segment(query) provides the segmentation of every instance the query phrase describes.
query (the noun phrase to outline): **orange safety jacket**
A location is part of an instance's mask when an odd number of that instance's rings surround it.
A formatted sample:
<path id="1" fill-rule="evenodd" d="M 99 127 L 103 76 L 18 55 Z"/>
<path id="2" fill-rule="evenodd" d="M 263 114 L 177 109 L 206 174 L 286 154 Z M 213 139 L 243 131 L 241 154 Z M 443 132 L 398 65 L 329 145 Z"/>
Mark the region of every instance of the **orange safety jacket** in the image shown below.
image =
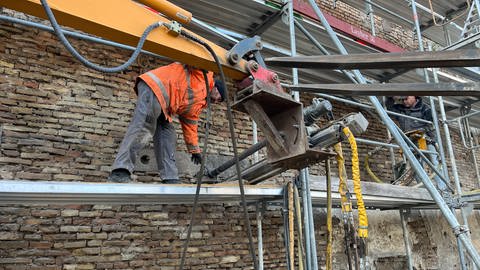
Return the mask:
<path id="1" fill-rule="evenodd" d="M 152 89 L 158 100 L 167 121 L 172 122 L 172 115 L 178 115 L 183 132 L 184 139 L 186 143 L 189 153 L 200 153 L 201 150 L 198 144 L 198 122 L 202 109 L 206 107 L 206 86 L 202 70 L 175 62 L 175 63 L 160 67 L 143 74 L 137 78 L 137 83 L 140 78 Z M 210 91 L 214 86 L 213 72 L 208 72 L 207 75 Z"/>

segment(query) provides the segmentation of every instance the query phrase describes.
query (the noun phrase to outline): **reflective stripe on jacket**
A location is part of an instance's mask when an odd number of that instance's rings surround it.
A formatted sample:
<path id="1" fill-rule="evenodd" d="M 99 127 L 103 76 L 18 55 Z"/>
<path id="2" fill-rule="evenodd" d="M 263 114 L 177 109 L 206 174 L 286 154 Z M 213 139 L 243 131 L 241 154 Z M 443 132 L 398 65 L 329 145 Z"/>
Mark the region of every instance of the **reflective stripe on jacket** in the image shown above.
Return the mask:
<path id="1" fill-rule="evenodd" d="M 137 78 L 137 83 L 140 78 L 152 89 L 160 104 L 163 112 L 167 120 L 171 123 L 173 115 L 178 115 L 182 128 L 185 142 L 190 153 L 201 153 L 198 143 L 198 122 L 202 109 L 206 107 L 206 93 L 204 76 L 201 70 L 178 63 L 172 63 L 172 64 L 155 69 L 143 74 Z M 210 90 L 214 87 L 213 73 L 208 71 L 207 76 Z"/>

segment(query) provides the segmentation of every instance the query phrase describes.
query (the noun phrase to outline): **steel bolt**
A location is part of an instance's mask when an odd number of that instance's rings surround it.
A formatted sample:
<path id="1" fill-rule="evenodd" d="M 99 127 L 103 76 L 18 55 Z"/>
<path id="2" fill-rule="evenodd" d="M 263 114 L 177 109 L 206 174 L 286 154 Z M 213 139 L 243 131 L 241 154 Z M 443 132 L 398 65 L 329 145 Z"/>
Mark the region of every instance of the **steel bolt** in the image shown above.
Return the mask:
<path id="1" fill-rule="evenodd" d="M 230 56 L 230 57 L 232 61 L 232 62 L 237 63 L 238 61 L 239 56 L 237 55 L 239 54 L 235 53 Z"/>
<path id="2" fill-rule="evenodd" d="M 278 75 L 277 74 L 273 74 L 271 77 L 272 82 L 277 82 L 278 80 Z"/>
<path id="3" fill-rule="evenodd" d="M 256 72 L 258 69 L 258 63 L 254 62 L 252 63 L 251 64 L 251 69 Z"/>

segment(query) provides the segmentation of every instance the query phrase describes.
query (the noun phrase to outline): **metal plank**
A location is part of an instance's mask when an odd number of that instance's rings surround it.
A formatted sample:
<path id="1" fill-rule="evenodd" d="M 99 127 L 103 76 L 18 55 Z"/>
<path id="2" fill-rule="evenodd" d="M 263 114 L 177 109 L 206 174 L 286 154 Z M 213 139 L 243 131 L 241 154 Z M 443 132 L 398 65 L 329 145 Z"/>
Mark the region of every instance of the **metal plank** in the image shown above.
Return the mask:
<path id="1" fill-rule="evenodd" d="M 172 185 L 133 183 L 121 184 L 115 183 L 66 182 L 46 181 L 0 180 L 0 205 L 17 204 L 27 205 L 38 204 L 104 204 L 111 205 L 166 204 L 192 204 L 195 195 L 196 185 Z M 365 204 L 370 209 L 418 208 L 436 208 L 427 190 L 422 188 L 418 188 L 398 186 L 368 182 L 361 182 Z M 214 204 L 229 202 L 240 202 L 240 192 L 236 181 L 222 184 L 210 185 L 201 185 L 199 202 Z M 248 202 L 265 201 L 281 203 L 283 199 L 283 186 L 277 185 L 245 185 L 245 194 Z M 317 206 L 324 206 L 326 201 L 326 188 L 324 176 L 311 176 L 312 202 Z M 333 178 L 333 203 L 338 206 L 341 202 L 338 191 L 338 178 Z M 353 190 L 352 181 L 348 181 L 349 189 Z M 479 204 L 475 202 L 475 208 L 479 208 Z"/>
<path id="2" fill-rule="evenodd" d="M 480 83 L 455 83 L 397 83 L 375 84 L 307 84 L 289 85 L 288 88 L 294 91 L 319 93 L 328 94 L 351 95 L 364 95 L 369 96 L 373 95 L 392 96 L 398 95 L 401 96 L 407 95 L 426 96 L 480 96 Z"/>
<path id="3" fill-rule="evenodd" d="M 0 180 L 0 204 L 34 204 L 38 203 L 61 204 L 79 203 L 84 204 L 192 204 L 196 189 L 196 185 L 172 185 L 133 183 L 120 184 L 116 183 L 63 182 L 53 181 L 32 181 Z M 199 203 L 240 202 L 240 191 L 238 185 L 233 184 L 209 185 L 202 185 L 200 192 Z M 245 194 L 247 201 L 257 201 L 261 199 L 270 199 L 281 198 L 282 190 L 282 186 L 261 185 L 257 186 L 245 186 Z"/>
<path id="4" fill-rule="evenodd" d="M 480 49 L 466 49 L 464 50 L 425 52 L 380 53 L 364 54 L 336 55 L 312 56 L 282 57 L 277 57 L 267 58 L 265 62 L 270 65 L 277 66 L 304 68 L 327 69 L 362 69 L 417 68 L 440 67 L 472 67 L 479 66 L 480 60 Z"/>

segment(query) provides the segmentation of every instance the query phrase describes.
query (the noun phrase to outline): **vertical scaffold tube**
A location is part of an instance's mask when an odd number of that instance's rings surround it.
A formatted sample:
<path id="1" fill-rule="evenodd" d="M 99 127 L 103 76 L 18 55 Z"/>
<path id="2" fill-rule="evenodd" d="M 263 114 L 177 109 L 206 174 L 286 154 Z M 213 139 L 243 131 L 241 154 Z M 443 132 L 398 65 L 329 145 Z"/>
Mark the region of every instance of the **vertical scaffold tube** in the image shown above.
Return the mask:
<path id="1" fill-rule="evenodd" d="M 295 265 L 294 246 L 295 242 L 294 235 L 294 211 L 293 190 L 293 184 L 294 183 L 290 182 L 287 184 L 288 200 L 288 216 L 289 236 L 288 234 L 289 240 L 289 247 L 288 245 L 289 253 L 289 257 L 290 269 L 295 269 Z"/>
<path id="2" fill-rule="evenodd" d="M 303 238 L 302 219 L 301 208 L 299 194 L 298 189 L 296 185 L 294 185 L 294 198 L 295 208 L 296 220 L 298 236 L 298 250 L 299 270 L 303 270 L 305 265 L 304 260 L 305 260 L 304 251 L 303 241 L 304 237 Z"/>
<path id="3" fill-rule="evenodd" d="M 332 270 L 333 264 L 332 266 L 333 260 L 332 253 L 333 237 L 332 214 L 332 191 L 331 187 L 332 185 L 331 180 L 331 176 L 330 159 L 325 160 L 326 173 L 327 195 L 327 237 L 326 260 L 326 269 L 328 270 Z"/>

